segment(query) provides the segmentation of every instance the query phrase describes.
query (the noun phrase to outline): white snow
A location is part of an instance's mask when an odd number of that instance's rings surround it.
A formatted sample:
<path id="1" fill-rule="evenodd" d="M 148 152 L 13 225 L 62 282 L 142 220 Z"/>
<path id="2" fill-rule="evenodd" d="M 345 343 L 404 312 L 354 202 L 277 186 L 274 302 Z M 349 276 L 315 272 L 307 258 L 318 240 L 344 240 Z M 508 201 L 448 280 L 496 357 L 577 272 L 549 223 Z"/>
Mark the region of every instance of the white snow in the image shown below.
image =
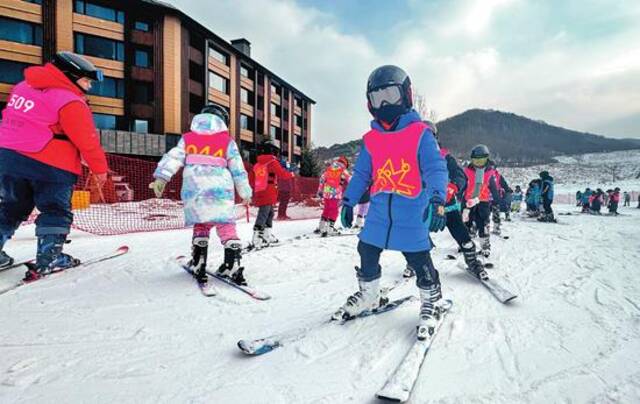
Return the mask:
<path id="1" fill-rule="evenodd" d="M 85 269 L 74 269 L 0 296 L 0 403 L 183 403 L 370 403 L 414 340 L 418 303 L 342 326 L 329 327 L 260 357 L 246 357 L 235 347 L 238 339 L 252 339 L 311 324 L 330 316 L 356 288 L 353 266 L 359 264 L 355 237 L 307 240 L 249 255 L 243 260 L 250 283 L 274 297 L 263 303 L 220 283 L 218 297 L 204 298 L 188 275 L 170 261 L 172 257 L 189 252 L 190 230 L 103 237 L 76 232 L 66 251 L 84 258 L 126 243 L 132 248 L 127 256 Z M 519 296 L 510 306 L 503 305 L 459 269 L 456 262 L 443 259 L 455 246 L 447 232 L 435 235 L 434 261 L 441 274 L 444 295 L 455 303 L 429 353 L 410 402 L 459 403 L 640 402 L 640 240 L 640 209 L 621 208 L 621 217 L 559 216 L 563 224 L 544 224 L 517 219 L 502 226 L 511 239 L 493 241 L 495 267 L 490 273 L 505 279 Z M 19 259 L 34 255 L 33 226 L 26 226 L 7 244 L 7 252 Z M 390 283 L 400 277 L 405 264 L 399 252 L 383 254 L 383 283 Z M 316 221 L 276 222 L 276 234 L 283 239 L 314 230 Z M 0 273 L 0 290 L 23 275 L 17 270 Z M 221 261 L 222 250 L 215 239 L 210 261 L 213 268 Z M 393 292 L 392 298 L 417 293 L 413 283 Z M 246 223 L 239 223 L 240 233 L 247 241 L 252 228 Z"/>

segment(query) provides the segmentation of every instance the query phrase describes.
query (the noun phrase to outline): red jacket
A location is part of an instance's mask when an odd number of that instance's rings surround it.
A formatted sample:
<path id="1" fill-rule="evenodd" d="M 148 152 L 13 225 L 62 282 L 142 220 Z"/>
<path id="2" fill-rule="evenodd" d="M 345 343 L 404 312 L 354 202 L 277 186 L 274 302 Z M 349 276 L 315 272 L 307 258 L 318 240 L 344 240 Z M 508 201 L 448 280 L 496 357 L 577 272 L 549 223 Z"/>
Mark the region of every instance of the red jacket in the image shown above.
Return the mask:
<path id="1" fill-rule="evenodd" d="M 267 189 L 259 192 L 255 192 L 253 201 L 255 206 L 261 206 L 274 205 L 278 199 L 278 194 L 277 179 L 286 179 L 293 178 L 294 175 L 282 167 L 277 159 L 272 155 L 259 155 L 257 158 L 257 163 L 266 164 L 268 173 L 268 182 Z"/>
<path id="2" fill-rule="evenodd" d="M 42 151 L 34 153 L 19 152 L 23 155 L 43 163 L 76 174 L 81 174 L 81 156 L 92 172 L 98 174 L 106 173 L 108 169 L 108 164 L 95 127 L 92 114 L 89 108 L 78 101 L 73 101 L 59 110 L 59 123 L 50 127 L 54 133 L 65 134 L 71 141 L 56 139 L 52 139 Z M 68 79 L 58 68 L 49 63 L 44 66 L 33 66 L 25 70 L 25 79 L 30 86 L 37 89 L 48 88 L 62 88 L 67 89 L 79 95 L 84 96 L 83 92 Z"/>

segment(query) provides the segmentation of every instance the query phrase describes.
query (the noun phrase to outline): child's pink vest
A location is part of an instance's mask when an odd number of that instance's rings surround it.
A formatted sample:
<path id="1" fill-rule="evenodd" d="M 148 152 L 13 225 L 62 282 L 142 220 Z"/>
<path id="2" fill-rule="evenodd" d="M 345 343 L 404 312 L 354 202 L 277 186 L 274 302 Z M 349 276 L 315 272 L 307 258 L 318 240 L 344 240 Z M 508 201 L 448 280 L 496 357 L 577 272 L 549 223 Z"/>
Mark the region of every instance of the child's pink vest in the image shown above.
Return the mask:
<path id="1" fill-rule="evenodd" d="M 186 164 L 191 164 L 210 165 L 222 167 L 227 167 L 227 150 L 231 139 L 227 131 L 211 134 L 201 134 L 194 132 L 185 133 L 183 137 L 185 144 L 186 160 Z"/>
<path id="2" fill-rule="evenodd" d="M 38 152 L 44 149 L 54 136 L 50 127 L 58 123 L 60 109 L 69 103 L 75 101 L 86 103 L 82 97 L 67 89 L 51 88 L 42 90 L 32 88 L 24 80 L 15 86 L 7 101 L 7 105 L 3 112 L 0 128 L 0 147 L 23 152 Z"/>
<path id="3" fill-rule="evenodd" d="M 422 181 L 418 158 L 418 151 L 423 132 L 428 128 L 423 122 L 416 122 L 395 133 L 384 133 L 373 129 L 364 135 L 364 144 L 372 159 L 372 169 L 373 183 L 371 189 L 371 196 L 381 193 L 393 193 L 413 199 L 418 197 L 422 191 Z"/>

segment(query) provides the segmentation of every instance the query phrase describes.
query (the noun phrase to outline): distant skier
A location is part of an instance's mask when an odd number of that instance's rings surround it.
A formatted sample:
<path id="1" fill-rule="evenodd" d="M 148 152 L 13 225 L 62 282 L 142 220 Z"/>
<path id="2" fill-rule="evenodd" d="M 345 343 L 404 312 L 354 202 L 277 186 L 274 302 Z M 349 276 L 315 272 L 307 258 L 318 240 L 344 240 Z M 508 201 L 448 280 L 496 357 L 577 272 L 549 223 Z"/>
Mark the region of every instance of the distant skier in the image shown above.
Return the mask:
<path id="1" fill-rule="evenodd" d="M 491 202 L 491 206 L 493 226 L 492 232 L 497 235 L 501 235 L 501 218 L 500 213 L 504 211 L 507 221 L 510 221 L 509 208 L 512 191 L 505 179 L 498 170 L 494 161 L 489 160 L 488 165 L 490 171 L 492 171 L 497 189 L 496 193 L 492 195 Z"/>
<path id="2" fill-rule="evenodd" d="M 576 198 L 575 196 L 576 202 L 576 206 L 581 206 L 582 204 L 582 196 L 583 194 L 579 189 L 576 193 Z"/>
<path id="3" fill-rule="evenodd" d="M 256 162 L 253 167 L 254 173 L 254 193 L 253 204 L 259 208 L 254 227 L 252 242 L 253 247 L 260 248 L 273 244 L 280 242 L 273 234 L 273 229 L 274 206 L 278 199 L 278 180 L 285 179 L 290 179 L 295 176 L 282 167 L 276 157 L 279 152 L 279 148 L 271 143 L 265 142 L 259 148 L 259 154 Z"/>
<path id="4" fill-rule="evenodd" d="M 619 215 L 618 210 L 617 212 L 620 199 L 620 189 L 621 188 L 617 187 L 612 191 L 610 198 L 609 199 L 609 205 L 608 207 L 610 216 L 611 215 L 615 215 L 615 216 Z"/>
<path id="5" fill-rule="evenodd" d="M 604 202 L 604 192 L 599 187 L 590 197 L 589 201 L 590 205 L 590 213 L 598 215 L 601 215 L 601 209 L 602 205 Z"/>
<path id="6" fill-rule="evenodd" d="M 471 159 L 471 163 L 464 169 L 467 179 L 467 186 L 464 197 L 465 203 L 463 214 L 463 218 L 468 219 L 475 223 L 481 242 L 481 248 L 482 254 L 487 258 L 490 254 L 491 248 L 489 230 L 491 210 L 491 200 L 500 201 L 499 191 L 496 179 L 496 174 L 494 166 L 489 164 L 490 151 L 486 145 L 477 145 L 472 150 L 470 155 Z"/>
<path id="7" fill-rule="evenodd" d="M 545 222 L 556 222 L 554 215 L 553 210 L 551 206 L 553 202 L 554 194 L 554 182 L 553 177 L 550 176 L 549 172 L 545 170 L 545 171 L 540 172 L 539 176 L 542 182 L 541 196 L 544 212 L 538 219 L 538 221 Z"/>
<path id="8" fill-rule="evenodd" d="M 518 185 L 516 185 L 515 190 L 512 197 L 511 208 L 511 212 L 516 213 L 520 212 L 524 196 L 521 187 Z"/>
<path id="9" fill-rule="evenodd" d="M 349 182 L 351 175 L 348 170 L 349 166 L 349 162 L 346 157 L 342 156 L 331 162 L 320 178 L 318 191 L 318 195 L 323 199 L 323 209 L 320 220 L 318 229 L 322 237 L 338 234 L 340 233 L 335 227 L 335 222 L 338 216 L 343 194 Z"/>
<path id="10" fill-rule="evenodd" d="M 631 200 L 631 194 L 626 191 L 624 191 L 623 196 L 623 202 L 624 200 L 623 206 L 626 207 L 630 206 Z"/>
<path id="11" fill-rule="evenodd" d="M 582 213 L 590 213 L 590 210 L 591 198 L 594 192 L 588 186 L 582 194 L 581 204 L 582 202 Z"/>
<path id="12" fill-rule="evenodd" d="M 294 178 L 281 178 L 278 183 L 279 187 L 278 192 L 278 205 L 277 220 L 290 220 L 291 218 L 287 215 L 287 211 L 293 190 L 294 186 Z M 280 161 L 281 166 L 289 172 L 293 172 L 292 168 L 286 160 L 283 157 Z"/>
<path id="13" fill-rule="evenodd" d="M 0 125 L 0 268 L 10 266 L 14 260 L 3 251 L 4 245 L 12 236 L 21 223 L 27 219 L 35 207 L 39 213 L 36 222 L 37 250 L 35 266 L 26 273 L 25 280 L 35 280 L 54 271 L 61 270 L 78 265 L 80 260 L 62 252 L 73 220 L 71 205 L 73 187 L 82 171 L 81 160 L 85 162 L 93 173 L 99 188 L 107 181 L 108 166 L 86 97 L 93 83 L 103 79 L 102 71 L 96 68 L 88 59 L 70 52 L 58 52 L 50 63 L 25 69 L 24 80 L 14 86 L 7 100 Z"/>
<path id="14" fill-rule="evenodd" d="M 528 188 L 526 192 L 526 203 L 527 209 L 526 209 L 528 217 L 535 217 L 539 216 L 540 212 L 540 203 L 541 197 L 542 181 L 539 179 L 533 179 L 529 184 Z"/>
<path id="15" fill-rule="evenodd" d="M 352 179 L 345 193 L 341 215 L 343 227 L 350 228 L 353 222 L 353 208 L 371 184 L 371 204 L 367 220 L 359 236 L 358 252 L 362 261 L 357 273 L 359 288 L 334 315 L 334 319 L 349 318 L 384 305 L 387 297 L 381 296 L 380 284 L 381 268 L 379 264 L 380 255 L 384 249 L 402 251 L 409 265 L 417 271 L 417 285 L 420 291 L 421 307 L 417 334 L 419 339 L 425 338 L 434 331 L 440 309 L 439 303 L 442 296 L 439 277 L 429 253 L 432 246 L 427 231 L 441 231 L 446 223 L 444 207 L 447 183 L 447 169 L 432 133 L 413 108 L 410 78 L 401 68 L 387 65 L 375 69 L 370 75 L 367 85 L 367 98 L 369 110 L 375 119 L 371 123 L 371 130 L 364 135 L 362 148 L 356 163 Z"/>
<path id="16" fill-rule="evenodd" d="M 149 186 L 158 198 L 162 196 L 167 183 L 184 166 L 181 195 L 184 205 L 185 225 L 193 225 L 192 254 L 189 264 L 197 281 L 203 286 L 207 284 L 208 278 L 206 271 L 210 231 L 214 226 L 224 248 L 224 262 L 218 269 L 218 273 L 241 285 L 246 284 L 240 263 L 242 245 L 236 231 L 235 196 L 234 190 L 236 190 L 246 206 L 250 203 L 252 192 L 240 153 L 236 144 L 228 132 L 229 115 L 223 107 L 209 103 L 192 121 L 190 131 L 184 134 L 178 144 L 163 156 L 153 175 L 155 179 Z"/>

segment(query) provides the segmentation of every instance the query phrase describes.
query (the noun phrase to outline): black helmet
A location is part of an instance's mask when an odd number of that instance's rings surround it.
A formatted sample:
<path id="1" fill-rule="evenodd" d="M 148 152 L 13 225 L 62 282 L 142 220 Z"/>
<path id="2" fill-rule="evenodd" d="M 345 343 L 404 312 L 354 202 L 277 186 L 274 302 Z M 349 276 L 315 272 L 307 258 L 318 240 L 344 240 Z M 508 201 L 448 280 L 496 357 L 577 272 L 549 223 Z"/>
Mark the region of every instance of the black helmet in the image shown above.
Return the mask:
<path id="1" fill-rule="evenodd" d="M 489 149 L 486 145 L 480 144 L 476 146 L 471 150 L 471 154 L 470 156 L 472 159 L 477 158 L 487 158 L 491 155 Z"/>
<path id="2" fill-rule="evenodd" d="M 204 106 L 199 113 L 206 113 L 215 115 L 221 118 L 225 123 L 228 127 L 230 119 L 229 114 L 225 108 L 217 104 L 209 103 Z"/>
<path id="3" fill-rule="evenodd" d="M 278 146 L 271 142 L 270 141 L 266 141 L 259 146 L 259 154 L 263 155 L 267 154 L 268 155 L 274 155 L 274 156 L 278 155 L 280 150 Z"/>
<path id="4" fill-rule="evenodd" d="M 368 107 L 370 112 L 375 118 L 391 124 L 398 116 L 409 111 L 413 107 L 411 81 L 406 72 L 397 66 L 390 65 L 386 65 L 377 68 L 370 74 L 367 84 L 367 93 Z"/>
<path id="5" fill-rule="evenodd" d="M 85 77 L 98 82 L 102 81 L 104 77 L 102 71 L 94 66 L 94 64 L 85 58 L 69 51 L 60 51 L 53 57 L 52 64 L 54 65 L 60 70 L 75 84 L 77 80 Z"/>
<path id="6" fill-rule="evenodd" d="M 550 176 L 549 172 L 545 170 L 545 171 L 540 172 L 539 175 L 542 178 L 548 178 Z"/>

